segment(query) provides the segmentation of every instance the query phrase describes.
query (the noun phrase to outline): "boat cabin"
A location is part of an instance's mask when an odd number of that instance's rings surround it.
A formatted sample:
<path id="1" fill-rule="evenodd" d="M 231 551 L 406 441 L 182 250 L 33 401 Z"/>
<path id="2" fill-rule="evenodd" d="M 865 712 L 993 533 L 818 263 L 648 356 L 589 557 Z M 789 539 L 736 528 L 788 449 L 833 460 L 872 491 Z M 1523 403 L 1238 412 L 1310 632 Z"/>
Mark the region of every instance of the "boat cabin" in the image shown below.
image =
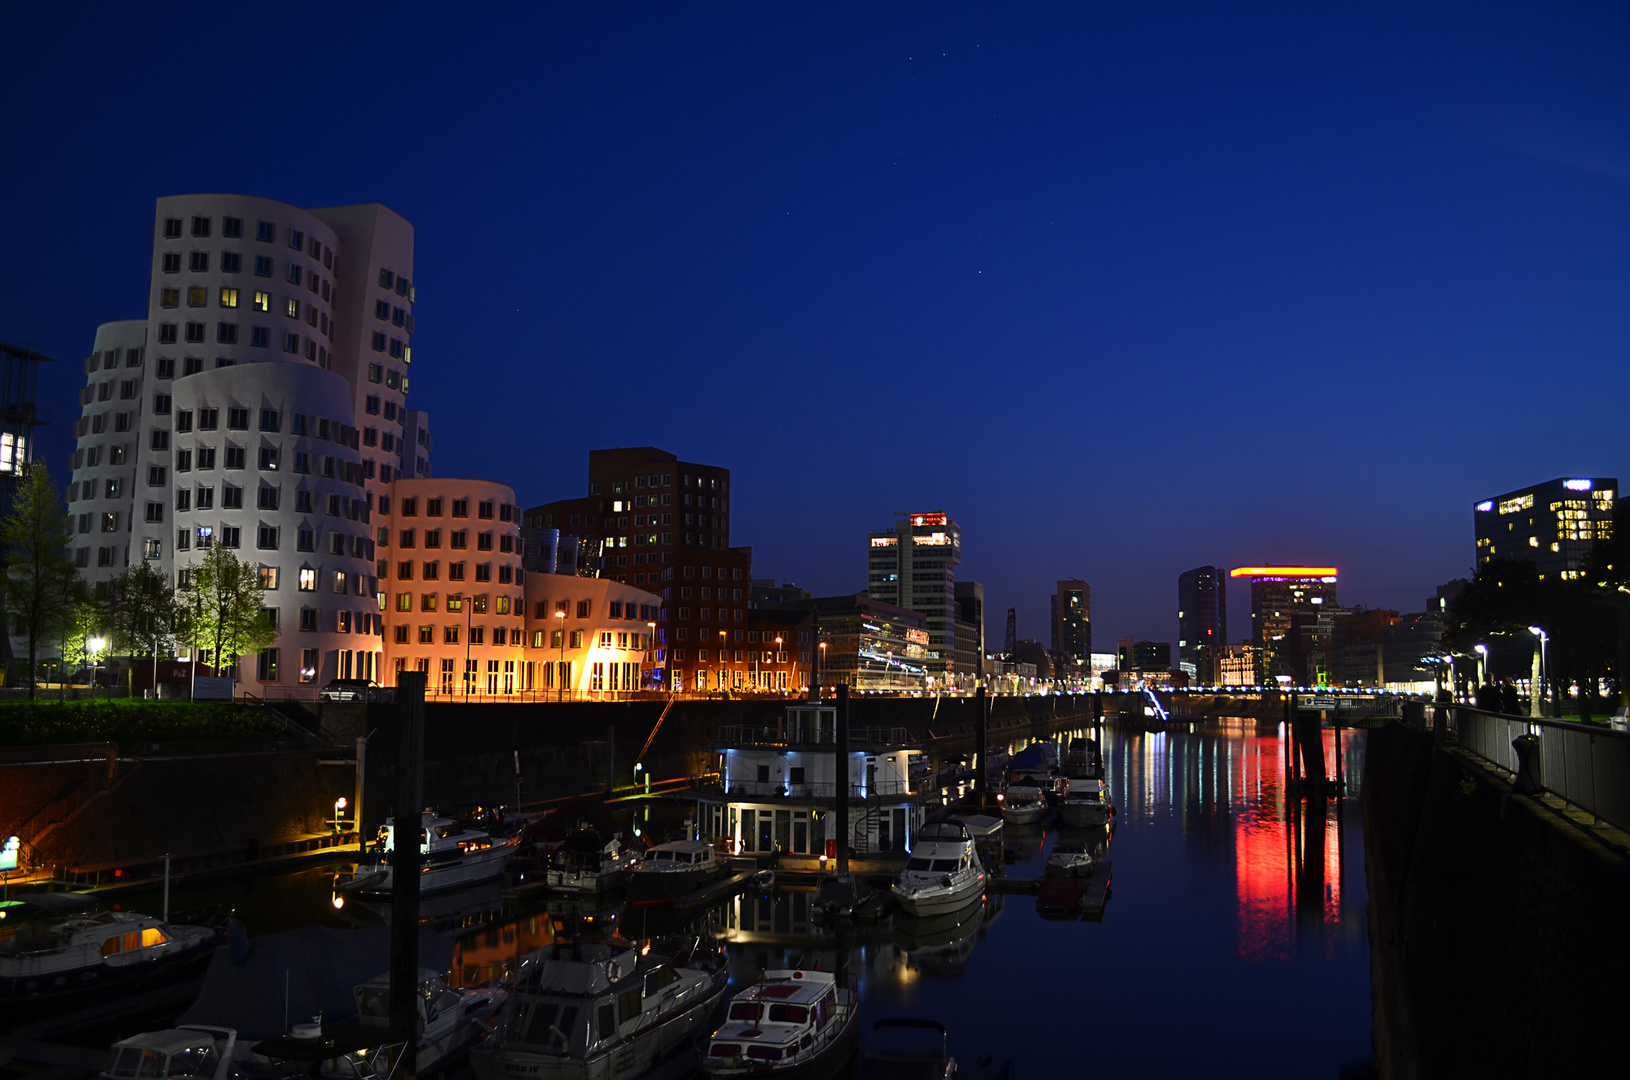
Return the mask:
<path id="1" fill-rule="evenodd" d="M 233 1029 L 198 1026 L 184 1026 L 173 1029 L 143 1033 L 115 1043 L 112 1048 L 110 1064 L 99 1075 L 105 1080 L 214 1080 L 229 1074 L 236 1033 Z"/>
<path id="2" fill-rule="evenodd" d="M 712 845 L 704 841 L 676 841 L 655 846 L 645 854 L 638 867 L 639 871 L 672 872 L 689 871 L 699 869 L 711 869 L 716 865 L 715 852 Z"/>
<path id="3" fill-rule="evenodd" d="M 459 821 L 425 813 L 422 817 L 420 833 L 420 852 L 427 863 L 455 859 L 470 852 L 493 847 L 491 835 L 483 831 L 468 829 Z M 389 818 L 379 830 L 378 845 L 381 851 L 388 854 L 394 851 L 395 831 L 394 818 Z"/>
<path id="4" fill-rule="evenodd" d="M 765 971 L 759 985 L 746 988 L 730 1001 L 725 1021 L 703 1049 L 704 1064 L 710 1072 L 735 1071 L 729 1067 L 736 1064 L 744 1071 L 789 1064 L 820 1046 L 828 1026 L 837 1019 L 838 1001 L 835 976 L 829 972 L 794 970 Z"/>

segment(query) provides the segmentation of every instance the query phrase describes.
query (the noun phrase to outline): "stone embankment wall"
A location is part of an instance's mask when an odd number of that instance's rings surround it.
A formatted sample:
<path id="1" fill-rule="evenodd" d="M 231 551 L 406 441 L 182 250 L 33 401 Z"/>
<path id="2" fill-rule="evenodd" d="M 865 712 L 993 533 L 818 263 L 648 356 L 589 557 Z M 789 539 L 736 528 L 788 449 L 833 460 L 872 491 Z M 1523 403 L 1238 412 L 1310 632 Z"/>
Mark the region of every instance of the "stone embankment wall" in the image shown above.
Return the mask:
<path id="1" fill-rule="evenodd" d="M 1376 1060 L 1379 1074 L 1391 1078 L 1486 1076 L 1564 1077 L 1622 1075 L 1626 1062 L 1621 1023 L 1630 1010 L 1630 917 L 1630 859 L 1592 835 L 1592 831 L 1531 798 L 1513 794 L 1503 777 L 1450 749 L 1434 746 L 1430 732 L 1394 723 L 1369 733 L 1363 799 Z"/>

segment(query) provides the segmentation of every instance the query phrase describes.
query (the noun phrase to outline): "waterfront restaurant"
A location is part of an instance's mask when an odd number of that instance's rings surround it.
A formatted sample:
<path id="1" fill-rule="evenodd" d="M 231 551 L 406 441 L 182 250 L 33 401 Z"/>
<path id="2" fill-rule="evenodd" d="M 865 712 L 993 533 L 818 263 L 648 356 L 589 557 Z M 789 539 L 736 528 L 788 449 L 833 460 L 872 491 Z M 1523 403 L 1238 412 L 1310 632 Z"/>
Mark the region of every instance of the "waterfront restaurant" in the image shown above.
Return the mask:
<path id="1" fill-rule="evenodd" d="M 791 706 L 775 725 L 727 725 L 720 729 L 718 781 L 698 789 L 698 820 L 703 836 L 731 854 L 778 854 L 810 860 L 837 855 L 836 710 L 828 705 L 802 704 Z M 923 757 L 922 749 L 908 746 L 906 729 L 861 727 L 851 729 L 845 781 L 849 792 L 849 846 L 857 856 L 904 856 L 924 817 L 931 790 L 913 778 L 913 762 Z"/>

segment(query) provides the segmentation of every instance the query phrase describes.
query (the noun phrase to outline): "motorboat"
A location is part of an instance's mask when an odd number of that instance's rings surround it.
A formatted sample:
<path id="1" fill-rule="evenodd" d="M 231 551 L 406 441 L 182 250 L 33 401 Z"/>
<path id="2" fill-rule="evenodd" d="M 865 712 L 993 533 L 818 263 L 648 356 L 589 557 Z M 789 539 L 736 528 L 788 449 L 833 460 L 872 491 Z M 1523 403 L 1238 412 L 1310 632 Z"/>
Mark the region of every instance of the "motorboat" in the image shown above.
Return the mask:
<path id="1" fill-rule="evenodd" d="M 111 984 L 145 980 L 205 961 L 219 940 L 221 927 L 212 925 L 182 925 L 130 911 L 98 911 L 96 897 L 70 893 L 36 893 L 0 903 L 0 1000 L 23 1002 L 55 998 Z"/>
<path id="2" fill-rule="evenodd" d="M 998 796 L 1001 817 L 1005 822 L 1015 825 L 1031 825 L 1041 821 L 1050 808 L 1044 798 L 1038 793 L 1015 793 L 1010 790 L 1002 793 Z"/>
<path id="3" fill-rule="evenodd" d="M 500 1014 L 491 1037 L 477 1045 L 469 1057 L 479 1080 L 626 1080 L 644 1073 L 656 1062 L 691 1049 L 697 1037 L 711 1030 L 713 1016 L 727 989 L 728 971 L 716 955 L 693 947 L 672 954 L 639 948 L 615 938 L 591 942 L 556 942 L 527 954 L 521 961 L 513 991 Z"/>
<path id="4" fill-rule="evenodd" d="M 1093 857 L 1085 841 L 1060 835 L 1056 840 L 1047 858 L 1044 872 L 1046 876 L 1077 877 L 1091 875 L 1093 864 Z"/>
<path id="5" fill-rule="evenodd" d="M 483 830 L 470 828 L 458 821 L 428 813 L 421 814 L 420 841 L 420 895 L 467 887 L 500 877 L 507 861 L 518 848 L 519 836 L 495 837 Z M 356 892 L 366 895 L 391 893 L 394 878 L 392 862 L 397 838 L 394 818 L 388 818 L 379 833 L 377 854 L 374 861 L 360 864 L 353 879 L 338 888 L 343 892 Z"/>
<path id="6" fill-rule="evenodd" d="M 1102 779 L 1103 775 L 1100 751 L 1096 741 L 1089 737 L 1078 737 L 1071 740 L 1065 757 L 1065 776 L 1071 780 Z"/>
<path id="7" fill-rule="evenodd" d="M 238 1039 L 235 1028 L 204 1025 L 181 1025 L 176 1028 L 142 1033 L 113 1043 L 109 1064 L 98 1074 L 101 1080 L 237 1080 L 249 1074 L 248 1050 Z"/>
<path id="8" fill-rule="evenodd" d="M 1070 781 L 1069 789 L 1059 807 L 1060 816 L 1065 825 L 1075 828 L 1105 825 L 1113 812 L 1106 786 L 1102 779 L 1075 779 Z"/>
<path id="9" fill-rule="evenodd" d="M 420 969 L 416 1000 L 420 1031 L 414 1069 L 415 1075 L 424 1075 L 458 1059 L 489 1032 L 492 1019 L 507 998 L 507 990 L 495 984 L 465 989 L 450 989 L 435 971 Z M 387 1080 L 393 1062 L 387 1063 L 388 1055 L 359 1051 L 323 1061 L 321 1075 L 339 1080 Z M 382 974 L 355 988 L 358 1023 L 389 1029 L 390 1020 L 390 975 Z"/>
<path id="10" fill-rule="evenodd" d="M 421 815 L 420 844 L 420 896 L 464 888 L 501 878 L 506 864 L 519 846 L 519 835 L 496 836 L 487 830 L 427 811 Z M 387 818 L 376 839 L 373 861 L 360 864 L 352 880 L 339 886 L 339 891 L 358 892 L 368 895 L 387 895 L 391 893 L 394 879 L 392 865 L 396 839 L 394 818 Z"/>
<path id="11" fill-rule="evenodd" d="M 670 902 L 715 880 L 727 871 L 727 864 L 717 858 L 712 844 L 706 841 L 685 840 L 660 844 L 647 851 L 628 875 L 627 891 L 630 902 L 638 905 Z"/>
<path id="12" fill-rule="evenodd" d="M 596 893 L 611 891 L 624 885 L 628 875 L 640 861 L 638 853 L 622 846 L 615 837 L 602 842 L 599 833 L 585 826 L 573 832 L 552 852 L 544 869 L 544 879 L 550 888 L 563 892 Z"/>
<path id="13" fill-rule="evenodd" d="M 724 1024 L 705 1042 L 699 1054 L 702 1071 L 712 1077 L 764 1076 L 802 1080 L 818 1080 L 835 1075 L 854 1055 L 858 1037 L 858 1002 L 854 990 L 838 986 L 834 973 L 793 969 L 764 971 L 758 982 L 742 990 L 730 1002 Z"/>
<path id="14" fill-rule="evenodd" d="M 961 822 L 948 819 L 924 824 L 915 838 L 905 867 L 891 886 L 891 891 L 904 911 L 913 915 L 930 915 L 959 910 L 983 896 L 986 875 L 971 835 Z"/>
<path id="15" fill-rule="evenodd" d="M 915 1018 L 889 1018 L 876 1021 L 873 1026 L 873 1048 L 861 1058 L 851 1080 L 956 1080 L 958 1071 L 956 1059 L 949 1054 L 946 1027 L 937 1021 Z"/>

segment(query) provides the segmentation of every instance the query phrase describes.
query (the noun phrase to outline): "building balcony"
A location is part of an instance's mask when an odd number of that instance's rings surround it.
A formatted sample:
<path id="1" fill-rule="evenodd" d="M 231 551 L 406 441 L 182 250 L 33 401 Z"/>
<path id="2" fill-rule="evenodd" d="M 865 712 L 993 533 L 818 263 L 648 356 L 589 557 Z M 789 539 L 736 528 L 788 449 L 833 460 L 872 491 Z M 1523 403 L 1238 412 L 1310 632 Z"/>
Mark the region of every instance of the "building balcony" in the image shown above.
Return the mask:
<path id="1" fill-rule="evenodd" d="M 759 781 L 746 781 L 730 778 L 728 787 L 715 777 L 698 784 L 694 788 L 698 793 L 716 800 L 763 802 L 767 801 L 796 800 L 830 804 L 836 797 L 838 786 L 837 782 L 782 783 Z M 927 797 L 933 793 L 912 785 L 910 780 L 879 780 L 869 785 L 849 783 L 849 798 L 859 804 L 871 800 L 908 801 Z"/>

